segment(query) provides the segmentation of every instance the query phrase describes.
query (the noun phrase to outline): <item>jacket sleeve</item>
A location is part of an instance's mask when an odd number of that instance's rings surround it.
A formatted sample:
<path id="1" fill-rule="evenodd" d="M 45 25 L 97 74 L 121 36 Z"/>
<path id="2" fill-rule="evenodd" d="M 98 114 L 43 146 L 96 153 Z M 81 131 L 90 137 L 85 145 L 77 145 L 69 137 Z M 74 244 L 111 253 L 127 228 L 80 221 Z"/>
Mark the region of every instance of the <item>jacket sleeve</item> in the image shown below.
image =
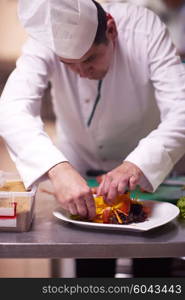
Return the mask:
<path id="1" fill-rule="evenodd" d="M 185 151 L 185 66 L 181 63 L 180 58 L 176 55 L 176 50 L 172 42 L 167 29 L 160 19 L 151 12 L 146 9 L 146 14 L 143 20 L 143 26 L 148 27 L 146 56 L 148 57 L 148 68 L 149 76 L 155 91 L 155 96 L 160 113 L 161 122 L 158 127 L 147 136 L 141 140 L 133 152 L 131 152 L 125 160 L 135 163 L 143 172 L 146 177 L 151 184 L 154 191 L 169 173 L 175 164 L 183 155 Z"/>
<path id="2" fill-rule="evenodd" d="M 52 167 L 58 163 L 67 160 L 63 154 L 58 150 L 44 130 L 40 114 L 41 99 L 48 84 L 52 71 L 52 53 L 30 38 L 23 48 L 23 52 L 21 56 L 18 60 L 15 69 L 10 76 L 6 84 L 1 97 L 0 106 L 0 134 L 6 142 L 11 157 L 15 163 L 16 167 L 22 178 L 27 189 L 29 187 L 39 179 Z"/>

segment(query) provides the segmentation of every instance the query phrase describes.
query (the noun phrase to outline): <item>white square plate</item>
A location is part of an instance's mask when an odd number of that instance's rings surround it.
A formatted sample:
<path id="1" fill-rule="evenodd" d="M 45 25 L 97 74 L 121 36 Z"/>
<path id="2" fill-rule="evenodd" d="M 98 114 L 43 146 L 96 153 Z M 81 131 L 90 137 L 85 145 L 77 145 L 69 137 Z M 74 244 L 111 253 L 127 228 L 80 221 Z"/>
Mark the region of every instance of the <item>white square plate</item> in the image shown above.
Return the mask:
<path id="1" fill-rule="evenodd" d="M 84 221 L 80 221 L 74 220 L 70 218 L 70 214 L 61 208 L 58 209 L 53 212 L 54 216 L 59 219 L 65 222 L 74 224 L 75 225 L 88 228 L 97 229 L 113 229 L 127 231 L 125 230 L 134 231 L 147 231 L 165 224 L 171 221 L 177 217 L 179 213 L 179 209 L 176 205 L 166 202 L 162 202 L 151 200 L 142 200 L 143 205 L 151 208 L 151 214 L 146 221 L 141 222 L 137 223 L 133 223 L 124 225 L 116 224 L 108 224 L 96 223 Z"/>

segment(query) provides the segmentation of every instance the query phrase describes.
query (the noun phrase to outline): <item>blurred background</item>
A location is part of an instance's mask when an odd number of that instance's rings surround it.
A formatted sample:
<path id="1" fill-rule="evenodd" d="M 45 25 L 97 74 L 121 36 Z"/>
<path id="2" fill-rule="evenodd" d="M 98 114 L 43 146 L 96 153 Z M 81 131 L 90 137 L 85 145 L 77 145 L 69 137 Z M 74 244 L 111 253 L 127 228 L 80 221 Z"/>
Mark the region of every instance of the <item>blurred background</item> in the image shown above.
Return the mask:
<path id="1" fill-rule="evenodd" d="M 26 34 L 20 24 L 18 20 L 16 11 L 17 7 L 17 0 L 0 0 L 0 96 L 8 76 L 15 67 L 16 60 L 19 56 L 21 52 L 21 48 L 26 38 Z M 159 15 L 161 19 L 165 22 L 168 27 L 174 42 L 183 61 L 185 58 L 185 0 L 124 0 L 120 1 L 114 0 L 99 0 L 100 3 L 107 2 L 130 2 L 147 7 Z M 0 277 L 50 277 L 50 261 L 46 259 L 0 259 Z M 44 105 L 42 108 L 42 117 L 45 123 L 46 130 L 53 140 L 55 137 L 54 123 L 55 117 L 52 110 L 50 92 L 50 87 L 49 85 L 44 97 Z M 15 167 L 8 154 L 3 141 L 0 136 L 0 169 L 7 171 L 14 171 Z M 119 259 L 117 268 L 119 275 L 121 272 L 121 277 L 130 277 L 130 261 L 128 260 Z M 74 276 L 74 265 L 72 260 L 62 260 L 61 264 L 62 272 L 65 277 L 70 277 Z"/>

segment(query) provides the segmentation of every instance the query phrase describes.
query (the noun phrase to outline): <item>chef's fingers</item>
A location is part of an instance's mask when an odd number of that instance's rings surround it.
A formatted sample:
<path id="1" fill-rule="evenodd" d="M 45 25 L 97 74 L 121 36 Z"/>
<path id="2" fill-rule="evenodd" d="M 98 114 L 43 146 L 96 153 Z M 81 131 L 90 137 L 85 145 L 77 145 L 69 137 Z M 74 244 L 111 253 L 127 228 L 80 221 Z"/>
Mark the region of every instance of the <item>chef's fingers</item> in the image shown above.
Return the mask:
<path id="1" fill-rule="evenodd" d="M 98 187 L 97 190 L 97 196 L 99 196 L 103 195 L 103 188 L 105 180 L 105 176 L 102 181 Z"/>
<path id="2" fill-rule="evenodd" d="M 97 194 L 97 189 L 99 188 L 95 187 L 92 187 L 91 190 L 92 194 Z"/>
<path id="3" fill-rule="evenodd" d="M 103 196 L 106 200 L 107 196 L 110 186 L 112 179 L 111 175 L 110 174 L 106 174 L 108 175 L 105 175 L 102 182 L 99 187 L 97 191 L 97 195 L 99 196 Z M 108 200 L 107 203 L 112 204 L 112 202 Z"/>
<path id="4" fill-rule="evenodd" d="M 88 218 L 91 219 L 95 218 L 96 214 L 96 209 L 94 197 L 91 195 L 90 195 L 85 198 L 87 210 L 88 210 Z"/>
<path id="5" fill-rule="evenodd" d="M 118 184 L 114 181 L 112 182 L 111 183 L 109 187 L 108 192 L 108 193 L 105 199 L 105 200 L 109 205 L 113 205 L 114 203 L 115 197 L 117 196 L 118 190 Z"/>
<path id="6" fill-rule="evenodd" d="M 75 203 L 70 203 L 68 206 L 68 211 L 73 215 L 78 215 L 78 211 Z"/>
<path id="7" fill-rule="evenodd" d="M 112 178 L 111 174 L 107 174 L 107 177 L 106 175 L 103 187 L 103 195 L 106 199 L 109 192 L 112 182 Z M 109 199 L 106 200 L 109 202 Z M 112 202 L 111 200 L 110 202 Z"/>
<path id="8" fill-rule="evenodd" d="M 137 185 L 139 180 L 139 176 L 137 175 L 132 175 L 129 180 L 129 188 L 130 190 L 134 190 L 135 189 Z"/>
<path id="9" fill-rule="evenodd" d="M 79 196 L 75 202 L 77 209 L 77 214 L 81 216 L 82 217 L 87 218 L 88 216 L 88 211 L 85 199 L 86 198 L 82 197 L 80 198 Z"/>
<path id="10" fill-rule="evenodd" d="M 124 180 L 124 181 L 119 182 L 118 187 L 118 194 L 124 194 L 128 188 L 128 180 Z"/>
<path id="11" fill-rule="evenodd" d="M 96 181 L 100 184 L 103 180 L 105 175 L 100 175 L 96 177 Z"/>

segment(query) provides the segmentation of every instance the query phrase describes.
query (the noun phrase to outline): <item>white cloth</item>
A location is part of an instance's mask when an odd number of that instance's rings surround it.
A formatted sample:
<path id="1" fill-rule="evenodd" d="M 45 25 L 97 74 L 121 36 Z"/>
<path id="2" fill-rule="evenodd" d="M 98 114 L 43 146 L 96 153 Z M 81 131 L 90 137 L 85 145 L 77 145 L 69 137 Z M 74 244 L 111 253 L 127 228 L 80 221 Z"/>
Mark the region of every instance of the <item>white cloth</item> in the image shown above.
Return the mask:
<path id="1" fill-rule="evenodd" d="M 103 81 L 100 100 L 90 127 L 87 127 L 86 123 L 96 98 L 98 81 L 81 78 L 60 62 L 54 53 L 33 40 L 28 40 L 17 63 L 17 67 L 11 75 L 2 94 L 0 109 L 0 133 L 6 141 L 12 157 L 27 187 L 31 185 L 45 173 L 49 168 L 62 161 L 69 160 L 83 175 L 87 169 L 100 169 L 109 170 L 119 165 L 124 159 L 134 163 L 144 172 L 143 187 L 149 180 L 154 191 L 171 170 L 176 161 L 185 153 L 185 69 L 178 56 L 164 25 L 160 22 L 159 18 L 147 9 L 123 3 L 105 5 L 106 10 L 112 14 L 116 21 L 118 30 L 118 37 L 113 58 L 108 72 Z M 40 100 L 50 79 L 53 87 L 53 100 L 54 108 L 57 118 L 57 126 L 60 151 L 54 146 L 43 129 L 43 125 L 40 119 Z"/>
<path id="2" fill-rule="evenodd" d="M 77 59 L 81 58 L 91 47 L 95 38 L 98 22 L 97 13 L 97 9 L 94 3 L 90 0 L 38 0 L 19 0 L 18 5 L 18 14 L 21 22 L 29 34 L 39 42 L 53 50 L 58 55 L 64 58 Z"/>

